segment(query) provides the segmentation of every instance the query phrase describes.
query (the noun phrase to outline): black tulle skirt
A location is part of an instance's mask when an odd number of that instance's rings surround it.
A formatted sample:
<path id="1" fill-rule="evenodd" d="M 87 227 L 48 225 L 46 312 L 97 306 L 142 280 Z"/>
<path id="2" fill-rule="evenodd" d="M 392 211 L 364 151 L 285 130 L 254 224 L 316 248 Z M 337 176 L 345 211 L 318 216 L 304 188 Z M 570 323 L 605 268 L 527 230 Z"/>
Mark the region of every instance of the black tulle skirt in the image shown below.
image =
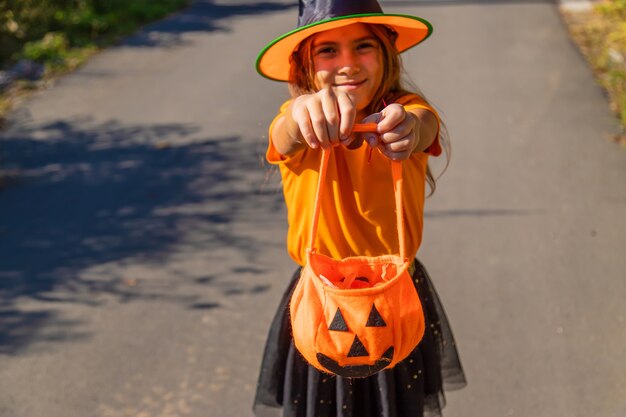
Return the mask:
<path id="1" fill-rule="evenodd" d="M 382 371 L 368 378 L 344 378 L 323 373 L 308 364 L 295 348 L 292 339 L 288 307 L 292 292 L 300 275 L 300 268 L 296 271 L 282 299 L 269 331 L 261 367 L 253 410 L 257 417 L 402 417 L 441 416 L 441 410 L 445 404 L 444 390 L 460 389 L 467 384 L 452 333 L 440 300 L 423 265 L 416 259 L 413 280 L 421 300 L 426 320 L 426 331 L 421 342 L 408 357 L 391 369 Z"/>

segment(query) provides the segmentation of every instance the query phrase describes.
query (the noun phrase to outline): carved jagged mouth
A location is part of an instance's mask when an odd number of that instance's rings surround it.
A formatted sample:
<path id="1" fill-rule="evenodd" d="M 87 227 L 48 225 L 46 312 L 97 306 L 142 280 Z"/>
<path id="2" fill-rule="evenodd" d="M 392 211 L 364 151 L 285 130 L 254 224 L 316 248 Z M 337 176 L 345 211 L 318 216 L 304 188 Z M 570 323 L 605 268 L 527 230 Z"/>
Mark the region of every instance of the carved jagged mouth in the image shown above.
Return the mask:
<path id="1" fill-rule="evenodd" d="M 321 353 L 317 353 L 317 358 L 320 364 L 334 374 L 344 377 L 353 378 L 362 378 L 370 376 L 386 368 L 392 361 L 395 348 L 391 347 L 383 353 L 380 359 L 376 361 L 373 365 L 354 365 L 340 366 L 336 361 Z"/>

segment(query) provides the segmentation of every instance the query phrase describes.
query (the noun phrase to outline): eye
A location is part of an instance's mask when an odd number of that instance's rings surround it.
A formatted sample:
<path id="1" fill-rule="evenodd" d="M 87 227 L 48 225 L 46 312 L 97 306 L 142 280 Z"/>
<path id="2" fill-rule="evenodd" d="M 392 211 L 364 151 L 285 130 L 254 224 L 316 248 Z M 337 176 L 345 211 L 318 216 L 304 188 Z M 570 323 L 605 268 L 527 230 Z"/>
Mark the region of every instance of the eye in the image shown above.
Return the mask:
<path id="1" fill-rule="evenodd" d="M 361 52 L 367 52 L 376 48 L 377 45 L 372 41 L 365 41 L 358 44 L 356 49 Z"/>
<path id="2" fill-rule="evenodd" d="M 335 47 L 329 46 L 322 46 L 318 48 L 315 51 L 314 55 L 317 56 L 331 56 L 336 53 L 336 51 Z"/>

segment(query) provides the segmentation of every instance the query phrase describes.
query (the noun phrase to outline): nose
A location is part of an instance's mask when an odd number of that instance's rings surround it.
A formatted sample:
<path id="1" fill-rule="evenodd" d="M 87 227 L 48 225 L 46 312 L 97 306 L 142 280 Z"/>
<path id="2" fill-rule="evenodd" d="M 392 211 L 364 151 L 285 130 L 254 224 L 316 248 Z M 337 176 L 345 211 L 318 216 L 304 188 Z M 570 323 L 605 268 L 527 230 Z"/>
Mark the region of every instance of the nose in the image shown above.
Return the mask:
<path id="1" fill-rule="evenodd" d="M 351 50 L 344 50 L 341 56 L 339 73 L 347 75 L 352 75 L 358 73 L 360 69 L 360 66 L 357 54 Z"/>

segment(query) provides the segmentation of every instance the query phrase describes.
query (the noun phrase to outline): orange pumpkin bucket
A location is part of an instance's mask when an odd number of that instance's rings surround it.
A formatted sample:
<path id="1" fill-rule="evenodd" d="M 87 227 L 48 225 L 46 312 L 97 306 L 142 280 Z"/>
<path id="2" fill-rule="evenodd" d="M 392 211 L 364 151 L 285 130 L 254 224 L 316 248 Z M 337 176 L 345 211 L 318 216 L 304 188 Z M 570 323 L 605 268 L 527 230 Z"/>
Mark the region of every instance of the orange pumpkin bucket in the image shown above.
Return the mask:
<path id="1" fill-rule="evenodd" d="M 321 371 L 345 377 L 366 377 L 393 366 L 408 356 L 422 339 L 425 327 L 422 305 L 408 269 L 411 262 L 405 257 L 404 230 L 402 199 L 402 163 L 397 161 L 391 161 L 394 186 L 400 255 L 358 256 L 337 260 L 316 252 L 315 240 L 320 212 L 320 200 L 331 150 L 324 149 L 322 154 L 306 264 L 303 268 L 290 302 L 290 314 L 294 343 L 297 349 L 310 364 Z"/>

